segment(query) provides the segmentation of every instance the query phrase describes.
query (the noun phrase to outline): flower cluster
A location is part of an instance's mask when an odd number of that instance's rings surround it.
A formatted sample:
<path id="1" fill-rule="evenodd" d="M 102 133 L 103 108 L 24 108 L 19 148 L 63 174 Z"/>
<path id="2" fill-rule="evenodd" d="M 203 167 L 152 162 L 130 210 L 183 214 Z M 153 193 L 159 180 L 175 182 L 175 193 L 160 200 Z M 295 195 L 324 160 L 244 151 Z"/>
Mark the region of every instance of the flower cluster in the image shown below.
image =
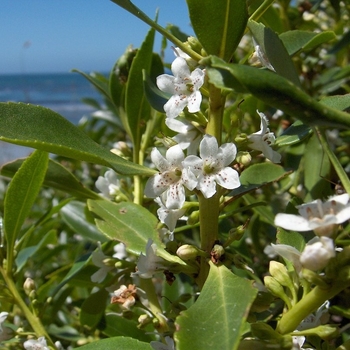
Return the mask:
<path id="1" fill-rule="evenodd" d="M 165 159 L 155 147 L 151 154 L 151 159 L 158 169 L 160 171 L 146 182 L 145 195 L 150 198 L 155 198 L 160 207 L 158 214 L 162 222 L 166 224 L 171 231 L 173 231 L 177 220 L 184 214 L 183 207 L 186 195 L 185 188 L 191 191 L 195 189 L 199 190 L 205 198 L 211 198 L 216 192 L 216 188 L 217 184 L 226 189 L 233 189 L 240 186 L 239 176 L 237 172 L 229 166 L 235 158 L 237 153 L 236 146 L 232 143 L 226 143 L 219 147 L 215 137 L 208 135 L 204 135 L 199 147 L 200 151 L 200 157 L 194 155 L 190 155 L 185 158 L 183 151 L 179 145 L 170 147 L 166 153 Z"/>
<path id="2" fill-rule="evenodd" d="M 281 244 L 273 245 L 273 250 L 286 259 L 292 261 L 297 272 L 300 272 L 302 267 L 315 271 L 321 270 L 326 267 L 330 259 L 335 257 L 336 252 L 333 239 L 340 224 L 350 219 L 350 209 L 349 196 L 347 193 L 331 197 L 325 202 L 318 199 L 312 202 L 297 206 L 300 215 L 286 214 L 278 214 L 275 218 L 275 225 L 285 229 L 303 232 L 313 230 L 316 236 L 308 242 L 304 249 L 301 253 L 293 247 Z"/>

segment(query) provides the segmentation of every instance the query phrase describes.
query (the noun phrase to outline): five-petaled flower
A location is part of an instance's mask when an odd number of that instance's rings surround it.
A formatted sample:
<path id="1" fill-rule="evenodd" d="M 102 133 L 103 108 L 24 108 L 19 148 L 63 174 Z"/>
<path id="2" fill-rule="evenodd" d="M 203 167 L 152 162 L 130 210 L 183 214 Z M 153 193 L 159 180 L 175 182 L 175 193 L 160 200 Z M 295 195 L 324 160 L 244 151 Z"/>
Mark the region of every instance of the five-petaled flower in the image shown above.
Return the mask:
<path id="1" fill-rule="evenodd" d="M 159 170 L 160 172 L 147 180 L 144 193 L 147 197 L 152 198 L 158 197 L 166 191 L 167 195 L 165 206 L 169 209 L 180 209 L 183 205 L 185 201 L 185 191 L 184 184 L 189 190 L 193 190 L 196 187 L 197 183 L 195 175 L 187 168 L 183 167 L 184 154 L 180 146 L 176 145 L 168 149 L 166 153 L 166 157 L 165 159 L 155 147 L 151 153 L 151 157 L 152 161 Z"/>
<path id="2" fill-rule="evenodd" d="M 95 184 L 96 188 L 101 192 L 104 197 L 109 198 L 115 198 L 116 196 L 120 191 L 120 183 L 117 177 L 117 174 L 112 170 L 107 170 L 104 175 L 105 176 L 99 176 Z"/>
<path id="3" fill-rule="evenodd" d="M 236 156 L 237 152 L 236 146 L 232 143 L 225 143 L 219 147 L 215 136 L 205 135 L 200 144 L 200 158 L 193 155 L 187 156 L 183 163 L 185 168 L 190 168 L 193 173 L 197 176 L 198 183 L 196 188 L 202 192 L 205 198 L 211 198 L 216 192 L 216 183 L 227 189 L 233 189 L 240 186 L 239 176 L 237 171 L 227 166 L 232 163 Z"/>
<path id="4" fill-rule="evenodd" d="M 269 131 L 267 117 L 261 112 L 257 111 L 261 119 L 260 127 L 261 127 L 260 131 L 248 136 L 249 143 L 248 147 L 252 148 L 250 149 L 261 151 L 265 157 L 275 163 L 280 163 L 281 158 L 280 154 L 272 149 L 270 145 L 275 143 L 275 137 L 273 133 Z"/>
<path id="5" fill-rule="evenodd" d="M 157 77 L 157 85 L 160 90 L 164 92 L 173 95 L 164 106 L 164 110 L 168 118 L 176 118 L 181 112 L 187 106 L 190 113 L 194 113 L 199 111 L 202 98 L 201 94 L 199 90 L 204 82 L 204 71 L 198 68 L 191 72 L 184 57 L 178 57 L 172 62 L 171 69 L 174 76 L 163 74 Z"/>
<path id="6" fill-rule="evenodd" d="M 276 215 L 274 224 L 288 230 L 300 231 L 301 232 L 313 230 L 318 236 L 332 236 L 339 224 L 343 223 L 345 221 L 350 219 L 350 209 L 349 196 L 347 193 L 331 197 L 324 203 L 319 199 L 312 202 L 297 206 L 300 216 L 291 214 L 287 214 L 281 213 Z"/>

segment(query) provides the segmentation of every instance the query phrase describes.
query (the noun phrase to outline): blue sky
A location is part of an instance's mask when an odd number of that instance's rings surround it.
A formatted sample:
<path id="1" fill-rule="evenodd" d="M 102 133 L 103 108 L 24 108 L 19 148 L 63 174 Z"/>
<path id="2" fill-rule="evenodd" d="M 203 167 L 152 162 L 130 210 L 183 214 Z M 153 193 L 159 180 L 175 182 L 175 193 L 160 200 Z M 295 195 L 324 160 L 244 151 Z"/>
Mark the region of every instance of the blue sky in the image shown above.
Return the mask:
<path id="1" fill-rule="evenodd" d="M 109 0 L 0 0 L 0 74 L 54 72 L 69 72 L 73 67 L 86 71 L 109 71 L 115 61 L 124 51 L 128 45 L 133 44 L 135 48 L 140 45 L 148 30 L 148 26 Z M 189 24 L 188 13 L 185 0 L 133 0 L 132 2 L 150 17 L 154 19 L 156 9 L 159 8 L 159 24 L 165 26 L 168 22 L 179 26 L 185 33 L 193 34 Z M 154 50 L 159 51 L 161 38 L 158 34 Z M 173 57 L 169 47 L 168 58 Z"/>

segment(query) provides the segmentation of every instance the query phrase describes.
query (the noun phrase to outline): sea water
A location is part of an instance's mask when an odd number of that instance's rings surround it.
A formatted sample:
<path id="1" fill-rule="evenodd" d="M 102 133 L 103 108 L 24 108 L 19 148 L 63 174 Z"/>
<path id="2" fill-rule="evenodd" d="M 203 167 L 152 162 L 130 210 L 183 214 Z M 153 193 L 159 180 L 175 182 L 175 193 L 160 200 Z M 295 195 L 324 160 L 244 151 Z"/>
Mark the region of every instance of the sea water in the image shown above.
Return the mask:
<path id="1" fill-rule="evenodd" d="M 49 108 L 63 116 L 74 124 L 77 124 L 82 117 L 93 112 L 93 108 L 82 102 L 82 98 L 96 98 L 101 104 L 102 100 L 101 96 L 87 80 L 78 73 L 54 73 L 50 74 L 28 74 L 6 75 L 0 75 L 0 102 L 21 102 L 39 105 Z M 27 155 L 32 151 L 28 148 L 14 145 L 0 141 L 0 165 L 13 159 Z"/>

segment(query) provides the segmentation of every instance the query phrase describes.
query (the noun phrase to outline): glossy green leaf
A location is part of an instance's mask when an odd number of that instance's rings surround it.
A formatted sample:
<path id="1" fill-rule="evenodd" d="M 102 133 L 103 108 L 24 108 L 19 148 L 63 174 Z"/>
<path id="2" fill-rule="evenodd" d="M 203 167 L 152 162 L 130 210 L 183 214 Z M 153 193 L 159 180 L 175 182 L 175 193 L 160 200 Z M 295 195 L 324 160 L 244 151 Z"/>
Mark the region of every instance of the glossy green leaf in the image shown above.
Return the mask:
<path id="1" fill-rule="evenodd" d="M 297 121 L 294 123 L 285 130 L 276 140 L 275 145 L 280 147 L 285 146 L 289 146 L 297 143 L 300 142 L 308 137 L 312 133 L 312 129 L 309 126 L 305 125 L 300 121 Z"/>
<path id="2" fill-rule="evenodd" d="M 17 273 L 24 267 L 29 258 L 36 254 L 41 249 L 45 247 L 49 244 L 56 244 L 57 242 L 57 232 L 54 230 L 48 231 L 45 235 L 37 245 L 27 247 L 19 251 L 18 255 L 16 256 L 16 260 L 15 260 L 17 268 Z"/>
<path id="3" fill-rule="evenodd" d="M 153 46 L 155 34 L 155 29 L 150 29 L 145 39 L 133 60 L 131 66 L 126 87 L 125 104 L 125 109 L 128 120 L 129 127 L 132 137 L 134 146 L 138 150 L 142 135 L 145 129 L 147 120 L 150 118 L 150 113 L 151 109 L 144 92 L 143 75 L 143 71 L 150 73 L 153 55 Z"/>
<path id="4" fill-rule="evenodd" d="M 278 244 L 282 244 L 289 245 L 295 248 L 301 252 L 302 252 L 305 246 L 305 240 L 303 236 L 299 233 L 294 231 L 287 231 L 281 228 L 279 228 L 276 236 Z"/>
<path id="5" fill-rule="evenodd" d="M 210 55 L 215 55 L 226 61 L 230 60 L 242 37 L 247 23 L 248 17 L 247 4 L 245 0 L 237 0 L 233 1 L 229 0 L 187 0 L 191 23 L 198 39 L 206 52 Z"/>
<path id="6" fill-rule="evenodd" d="M 78 202 L 76 201 L 72 201 L 61 209 L 60 213 L 62 218 L 64 222 L 68 225 L 78 234 L 90 240 L 104 242 L 108 241 L 107 237 L 99 232 L 96 226 L 88 222 L 86 218 L 85 212 L 85 203 Z"/>
<path id="7" fill-rule="evenodd" d="M 297 52 L 311 50 L 319 46 L 324 43 L 328 42 L 336 38 L 335 33 L 330 31 L 326 31 L 319 33 L 301 30 L 291 30 L 280 34 L 280 38 L 287 50 L 289 55 L 293 55 L 297 53 Z"/>
<path id="8" fill-rule="evenodd" d="M 250 308 L 257 294 L 257 290 L 253 288 L 251 282 L 235 275 L 224 266 L 217 266 L 210 262 L 210 271 L 207 279 L 197 301 L 187 310 L 182 312 L 176 319 L 176 331 L 174 335 L 176 342 L 176 350 L 201 349 L 236 349 L 240 341 L 244 324 Z"/>
<path id="9" fill-rule="evenodd" d="M 153 337 L 137 327 L 138 323 L 132 320 L 127 319 L 117 314 L 112 313 L 108 313 L 104 318 L 104 322 L 103 333 L 110 337 L 114 337 L 118 336 L 129 337 L 142 341 L 147 342 L 154 340 Z"/>
<path id="10" fill-rule="evenodd" d="M 169 97 L 170 96 L 167 96 L 160 90 L 157 87 L 153 82 L 145 71 L 143 71 L 143 75 L 144 89 L 145 95 L 148 101 L 152 107 L 153 108 L 159 112 L 164 113 L 164 106 L 167 101 L 168 101 Z"/>
<path id="11" fill-rule="evenodd" d="M 96 326 L 101 319 L 103 315 L 107 305 L 107 298 L 109 297 L 109 293 L 106 289 L 101 289 L 97 292 L 90 294 L 89 298 L 86 298 L 81 306 L 80 315 L 80 321 L 81 325 L 86 326 L 92 328 Z"/>
<path id="12" fill-rule="evenodd" d="M 303 161 L 304 167 L 304 189 L 305 193 L 304 200 L 306 202 L 311 201 L 318 198 L 322 199 L 333 194 L 330 182 L 324 179 L 328 179 L 330 175 L 330 170 L 331 168 L 329 158 L 325 154 L 319 142 L 317 135 L 314 133 L 309 139 L 305 149 L 304 157 Z"/>
<path id="13" fill-rule="evenodd" d="M 320 102 L 332 108 L 339 110 L 345 110 L 350 108 L 350 94 L 347 94 L 343 95 L 339 95 L 329 96 L 322 98 Z"/>
<path id="14" fill-rule="evenodd" d="M 293 62 L 288 53 L 286 49 L 278 35 L 269 28 L 264 26 L 262 23 L 258 23 L 250 20 L 248 23 L 249 28 L 252 33 L 255 40 L 260 47 L 261 51 L 265 54 L 267 59 L 275 69 L 276 73 L 284 77 L 292 82 L 297 86 L 300 86 L 299 78 Z"/>
<path id="15" fill-rule="evenodd" d="M 79 180 L 61 164 L 49 158 L 48 168 L 44 179 L 43 185 L 63 191 L 68 193 L 78 198 L 82 198 L 86 199 L 88 198 L 95 199 L 100 198 L 99 195 L 92 191 L 87 188 L 85 188 Z M 17 159 L 17 160 L 7 163 L 2 166 L 0 171 L 2 176 L 13 177 L 24 161 L 23 159 Z"/>
<path id="16" fill-rule="evenodd" d="M 159 243 L 158 233 L 156 229 L 158 221 L 157 218 L 146 209 L 139 205 L 129 202 L 115 203 L 105 200 L 89 200 L 88 203 L 89 210 L 99 217 L 96 221 L 98 229 L 108 237 L 124 243 L 129 251 L 138 254 L 141 252 L 145 253 L 145 250 L 148 239 L 152 239 L 154 242 Z"/>
<path id="17" fill-rule="evenodd" d="M 43 107 L 20 103 L 0 103 L 0 140 L 20 145 L 31 147 L 71 158 L 107 166 L 112 168 L 117 172 L 128 175 L 138 174 L 143 175 L 152 175 L 154 171 L 145 167 L 129 162 L 98 145 L 83 132 L 57 113 Z"/>
<path id="18" fill-rule="evenodd" d="M 236 196 L 251 192 L 251 191 L 261 187 L 280 180 L 286 176 L 287 176 L 291 173 L 285 170 L 282 166 L 275 164 L 266 162 L 252 165 L 243 171 L 240 177 L 241 186 L 231 192 L 231 195 Z"/>
<path id="19" fill-rule="evenodd" d="M 33 154 L 25 160 L 11 181 L 5 196 L 4 205 L 4 221 L 3 219 L 5 237 L 7 242 L 7 250 L 12 255 L 13 248 L 22 226 L 30 211 L 33 204 L 36 199 L 43 182 L 48 164 L 49 154 L 38 150 L 33 152 Z"/>
<path id="20" fill-rule="evenodd" d="M 87 74 L 77 69 L 72 69 L 72 72 L 74 72 L 78 73 L 84 77 L 86 79 L 101 93 L 108 99 L 110 99 L 110 97 L 107 80 L 106 78 L 98 73 L 93 73 Z"/>
<path id="21" fill-rule="evenodd" d="M 61 288 L 65 285 L 79 273 L 88 263 L 90 259 L 90 255 L 83 255 L 78 261 L 74 262 L 74 263 L 66 275 L 55 289 L 52 294 L 53 295 L 54 295 L 61 290 Z"/>
<path id="22" fill-rule="evenodd" d="M 350 127 L 350 116 L 346 113 L 332 108 L 320 103 L 308 95 L 288 80 L 270 71 L 260 69 L 248 66 L 235 64 L 228 64 L 216 57 L 211 57 L 202 61 L 213 67 L 207 69 L 210 80 L 214 85 L 231 89 L 241 93 L 250 93 L 265 103 L 283 111 L 299 119 L 308 125 L 319 125 L 345 127 Z"/>
<path id="23" fill-rule="evenodd" d="M 112 337 L 114 338 L 105 339 L 94 342 L 74 349 L 79 350 L 132 350 L 154 350 L 149 343 L 144 343 L 132 338 L 122 337 Z"/>

